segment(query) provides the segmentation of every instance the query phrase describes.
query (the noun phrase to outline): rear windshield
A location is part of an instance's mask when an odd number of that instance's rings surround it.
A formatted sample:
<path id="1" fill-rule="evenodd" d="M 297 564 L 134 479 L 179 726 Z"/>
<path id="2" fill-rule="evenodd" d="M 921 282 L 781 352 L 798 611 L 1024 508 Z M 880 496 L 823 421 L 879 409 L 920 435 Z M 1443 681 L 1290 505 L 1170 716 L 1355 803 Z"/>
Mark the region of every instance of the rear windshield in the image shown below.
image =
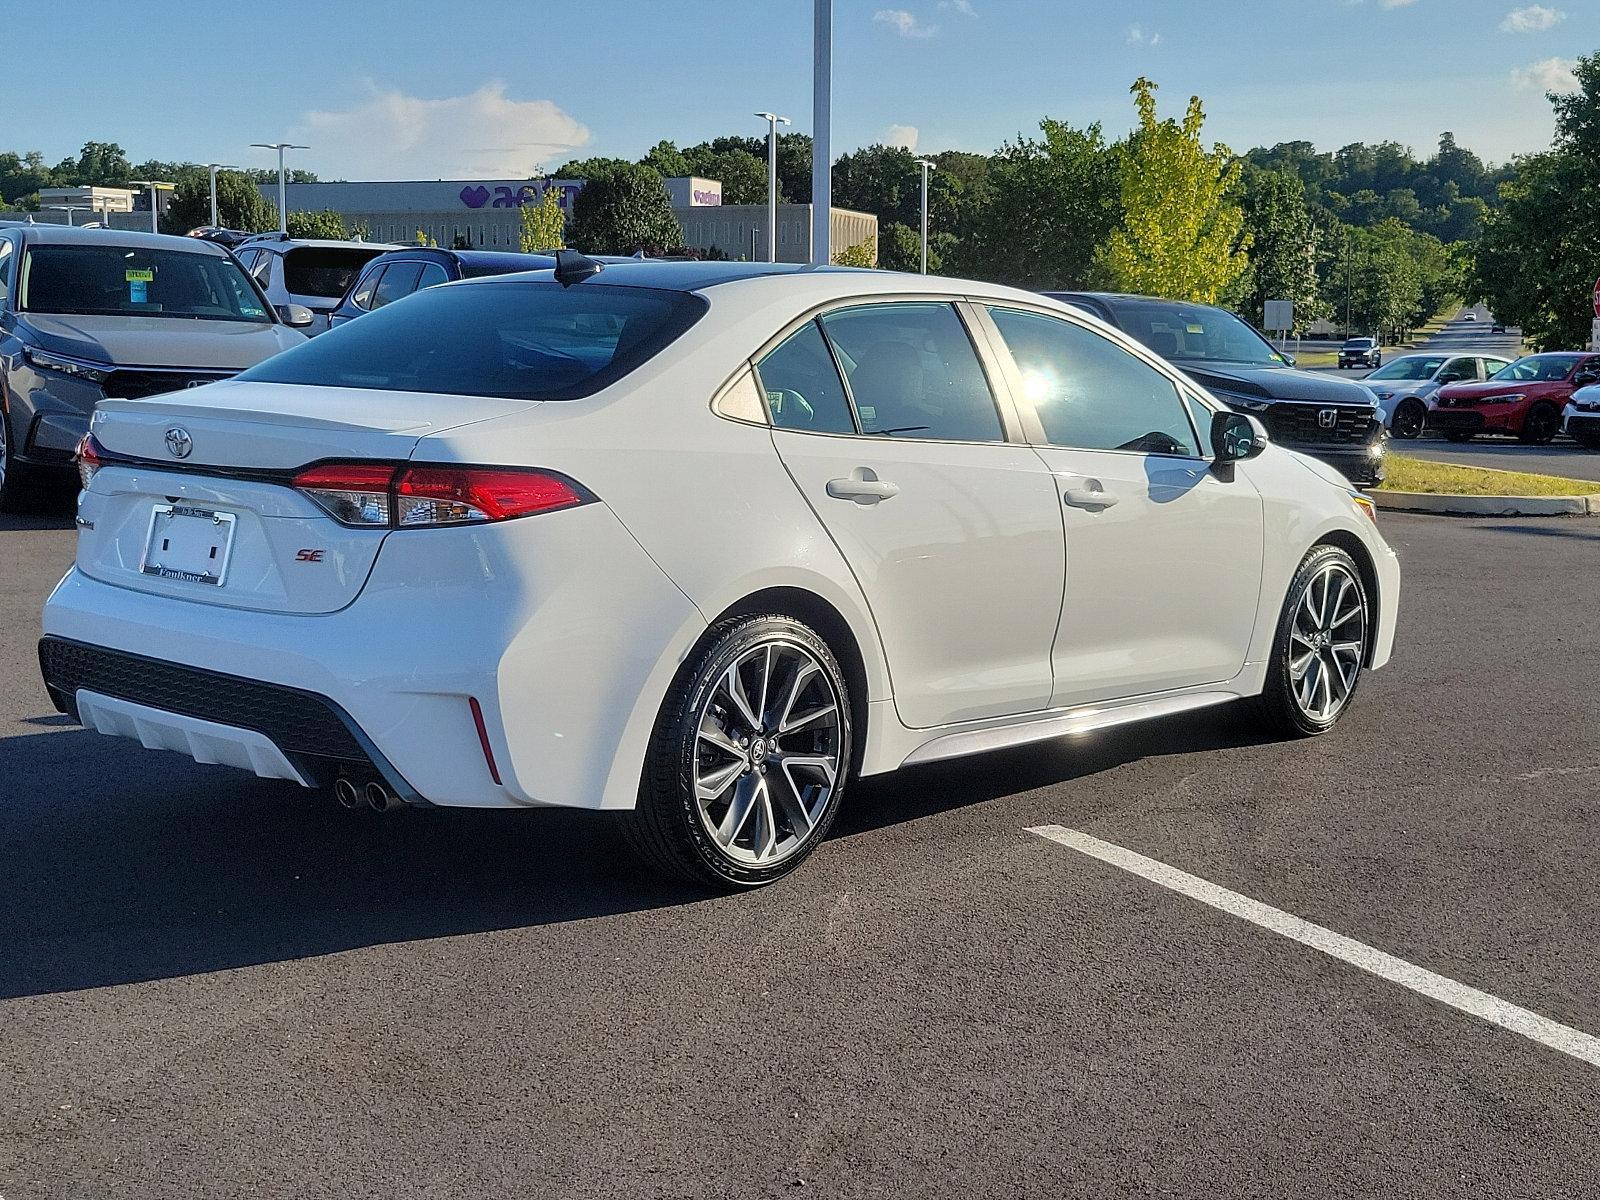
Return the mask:
<path id="1" fill-rule="evenodd" d="M 108 245 L 42 245 L 29 248 L 24 265 L 18 299 L 21 310 L 44 313 L 163 317 L 196 320 L 217 320 L 267 324 L 272 322 L 259 295 L 235 260 L 221 253 Z"/>
<path id="2" fill-rule="evenodd" d="M 1236 315 L 1220 308 L 1155 300 L 1119 300 L 1112 303 L 1119 324 L 1125 331 L 1165 359 L 1183 361 L 1209 361 L 1276 367 L 1286 365 L 1284 360 L 1261 335 Z"/>
<path id="3" fill-rule="evenodd" d="M 594 393 L 637 368 L 675 340 L 706 311 L 706 303 L 689 292 L 581 284 L 567 288 L 543 282 L 496 282 L 423 290 L 267 360 L 240 375 L 240 379 L 265 382 L 543 400 L 573 399 Z"/>
<path id="4" fill-rule="evenodd" d="M 369 250 L 349 248 L 303 247 L 290 250 L 284 256 L 284 274 L 285 288 L 290 294 L 335 299 L 342 297 L 366 263 L 384 251 L 380 247 Z"/>

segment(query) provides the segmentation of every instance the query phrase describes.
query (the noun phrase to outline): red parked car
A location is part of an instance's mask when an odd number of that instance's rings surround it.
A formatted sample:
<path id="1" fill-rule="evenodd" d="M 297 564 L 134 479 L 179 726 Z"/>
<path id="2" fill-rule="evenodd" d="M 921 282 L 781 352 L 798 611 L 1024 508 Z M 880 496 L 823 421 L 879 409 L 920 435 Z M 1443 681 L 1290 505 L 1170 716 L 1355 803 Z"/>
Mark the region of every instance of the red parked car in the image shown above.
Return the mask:
<path id="1" fill-rule="evenodd" d="M 1550 442 L 1561 427 L 1561 411 L 1575 389 L 1600 381 L 1600 354 L 1583 352 L 1555 352 L 1528 355 L 1506 366 L 1485 382 L 1456 383 L 1441 388 L 1437 394 L 1437 405 L 1427 416 L 1427 426 L 1454 442 L 1466 441 L 1480 433 L 1515 434 L 1522 442 L 1540 444 Z"/>

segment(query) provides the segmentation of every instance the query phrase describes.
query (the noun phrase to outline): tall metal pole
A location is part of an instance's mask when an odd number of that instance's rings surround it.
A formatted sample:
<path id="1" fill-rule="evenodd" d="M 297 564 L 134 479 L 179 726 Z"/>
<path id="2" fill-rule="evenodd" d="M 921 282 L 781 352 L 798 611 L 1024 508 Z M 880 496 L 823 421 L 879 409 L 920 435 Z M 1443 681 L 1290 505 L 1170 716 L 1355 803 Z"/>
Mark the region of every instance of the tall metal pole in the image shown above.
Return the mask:
<path id="1" fill-rule="evenodd" d="M 935 164 L 925 158 L 916 160 L 921 169 L 921 252 L 920 273 L 926 275 L 928 268 L 929 223 L 929 184 L 930 172 L 936 169 Z"/>
<path id="2" fill-rule="evenodd" d="M 767 261 L 776 263 L 777 225 L 777 200 L 778 188 L 777 165 L 777 123 L 791 124 L 790 119 L 770 112 L 758 112 L 756 116 L 769 122 L 768 148 L 768 186 Z"/>
<path id="3" fill-rule="evenodd" d="M 814 38 L 812 188 L 811 260 L 813 264 L 825 265 L 831 262 L 831 89 L 833 0 L 814 0 Z"/>
<path id="4" fill-rule="evenodd" d="M 210 177 L 210 222 L 213 227 L 220 226 L 217 186 L 217 174 L 220 169 L 235 169 L 227 164 L 213 163 L 208 165 Z"/>
<path id="5" fill-rule="evenodd" d="M 159 194 L 162 189 L 171 191 L 175 185 L 160 181 L 129 181 L 133 185 L 147 188 L 150 194 L 151 216 L 151 233 L 159 232 L 158 226 L 159 208 Z"/>
<path id="6" fill-rule="evenodd" d="M 284 152 L 289 149 L 308 149 L 308 146 L 290 143 L 253 143 L 253 147 L 277 150 L 278 156 L 278 203 L 280 222 L 280 233 L 287 233 L 286 182 Z"/>

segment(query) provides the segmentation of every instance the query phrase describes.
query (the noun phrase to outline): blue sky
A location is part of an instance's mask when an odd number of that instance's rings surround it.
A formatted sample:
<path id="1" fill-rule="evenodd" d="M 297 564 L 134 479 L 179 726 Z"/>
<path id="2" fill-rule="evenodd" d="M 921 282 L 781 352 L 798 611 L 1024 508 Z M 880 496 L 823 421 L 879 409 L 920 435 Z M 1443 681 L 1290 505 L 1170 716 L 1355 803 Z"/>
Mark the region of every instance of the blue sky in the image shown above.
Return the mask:
<path id="1" fill-rule="evenodd" d="M 638 155 L 662 137 L 686 145 L 723 132 L 761 132 L 752 112 L 772 107 L 809 130 L 811 0 L 434 0 L 360 0 L 294 5 L 79 0 L 54 6 L 0 0 L 26 52 L 8 54 L 0 148 L 39 149 L 53 163 L 90 138 L 119 141 L 131 156 L 266 165 L 273 160 L 247 143 L 286 138 L 312 146 L 291 160 L 332 179 L 517 177 L 577 154 Z M 1561 83 L 1572 59 L 1600 49 L 1600 3 L 1589 0 L 1109 0 L 835 0 L 835 150 L 891 139 L 929 153 L 949 148 L 988 151 L 1049 115 L 1080 124 L 1100 119 L 1114 135 L 1133 121 L 1127 86 L 1142 73 L 1157 80 L 1167 112 L 1198 92 L 1209 111 L 1208 135 L 1239 149 L 1302 137 L 1329 149 L 1357 140 L 1395 139 L 1427 152 L 1442 129 L 1494 162 L 1548 145 L 1552 126 L 1543 88 Z"/>

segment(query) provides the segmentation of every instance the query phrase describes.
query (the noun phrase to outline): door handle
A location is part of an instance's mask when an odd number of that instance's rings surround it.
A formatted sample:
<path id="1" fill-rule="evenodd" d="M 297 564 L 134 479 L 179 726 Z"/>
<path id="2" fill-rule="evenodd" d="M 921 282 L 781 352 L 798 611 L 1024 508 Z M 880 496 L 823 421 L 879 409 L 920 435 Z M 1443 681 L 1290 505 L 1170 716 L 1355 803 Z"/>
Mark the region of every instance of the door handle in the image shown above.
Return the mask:
<path id="1" fill-rule="evenodd" d="M 859 467 L 852 471 L 849 477 L 829 480 L 826 486 L 826 492 L 832 498 L 850 500 L 863 505 L 870 505 L 897 495 L 899 490 L 897 484 L 879 479 L 871 468 Z"/>
<path id="2" fill-rule="evenodd" d="M 1089 510 L 1099 510 L 1111 507 L 1119 501 L 1115 494 L 1105 491 L 1100 481 L 1091 479 L 1083 481 L 1083 486 L 1069 486 L 1063 492 L 1063 501 L 1067 506 Z"/>

